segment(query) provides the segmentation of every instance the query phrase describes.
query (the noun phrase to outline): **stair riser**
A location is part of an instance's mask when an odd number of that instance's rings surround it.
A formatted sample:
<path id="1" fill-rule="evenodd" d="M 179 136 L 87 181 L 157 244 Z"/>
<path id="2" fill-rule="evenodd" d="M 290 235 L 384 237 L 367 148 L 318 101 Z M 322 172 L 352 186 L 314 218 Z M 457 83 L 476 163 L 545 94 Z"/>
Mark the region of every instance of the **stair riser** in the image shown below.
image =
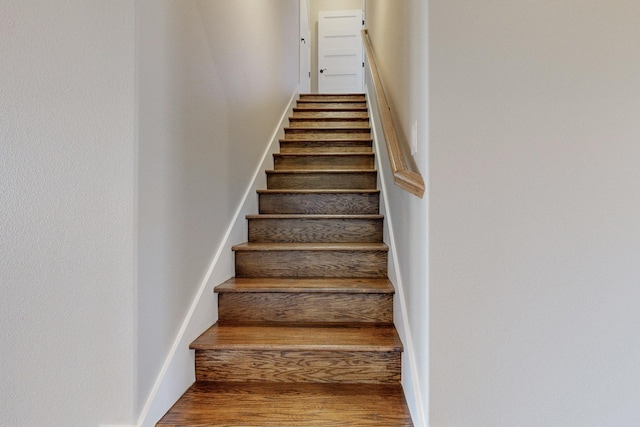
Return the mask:
<path id="1" fill-rule="evenodd" d="M 329 170 L 352 169 L 374 169 L 374 158 L 373 154 L 363 154 L 361 155 L 349 155 L 327 156 L 318 155 L 308 156 L 298 156 L 292 155 L 280 156 L 274 156 L 274 170 L 289 169 L 316 169 Z"/>
<path id="2" fill-rule="evenodd" d="M 311 129 L 316 130 L 316 128 L 323 131 L 329 131 L 329 129 L 351 129 L 359 131 L 366 130 L 370 131 L 370 126 L 368 121 L 356 120 L 333 120 L 329 121 L 325 120 L 300 120 L 290 119 L 289 129 L 292 131 L 299 129 Z"/>
<path id="3" fill-rule="evenodd" d="M 334 129 L 330 128 L 316 128 L 312 127 L 310 128 L 287 128 L 285 131 L 285 138 L 320 138 L 329 136 L 339 138 L 347 138 L 355 136 L 362 138 L 365 137 L 371 138 L 371 131 L 369 127 L 361 128 L 338 128 Z"/>
<path id="4" fill-rule="evenodd" d="M 321 194 L 259 194 L 259 212 L 262 214 L 323 214 L 330 215 L 351 214 L 355 215 L 362 214 L 378 214 L 380 210 L 380 193 L 343 194 L 319 193 Z"/>
<path id="5" fill-rule="evenodd" d="M 286 154 L 289 153 L 350 153 L 372 153 L 372 140 L 354 141 L 333 141 L 329 142 L 325 141 L 284 140 L 280 141 L 280 153 Z"/>
<path id="6" fill-rule="evenodd" d="M 267 172 L 267 185 L 268 189 L 375 189 L 377 185 L 377 176 L 376 172 L 338 173 L 339 172 L 327 173 L 275 173 Z"/>
<path id="7" fill-rule="evenodd" d="M 313 322 L 334 323 L 376 322 L 389 324 L 393 322 L 393 295 L 386 294 L 310 293 L 224 293 L 219 295 L 219 322 L 302 322 L 309 323 Z"/>
<path id="8" fill-rule="evenodd" d="M 400 382 L 401 368 L 401 357 L 399 352 L 358 352 L 324 351 L 261 351 L 239 350 L 196 350 L 196 381 L 245 382 L 310 383 L 343 383 L 393 384 Z"/>
<path id="9" fill-rule="evenodd" d="M 236 277 L 303 277 L 307 278 L 318 277 L 368 278 L 386 278 L 387 264 L 387 251 L 334 251 L 326 250 L 324 251 L 242 251 L 235 254 Z"/>
<path id="10" fill-rule="evenodd" d="M 290 121 L 315 120 L 324 120 L 328 121 L 341 120 L 356 120 L 369 121 L 369 117 L 367 111 L 340 111 L 334 112 L 312 111 L 303 111 L 295 110 L 290 118 Z"/>
<path id="11" fill-rule="evenodd" d="M 382 241 L 383 235 L 383 219 L 378 219 L 270 219 L 248 219 L 249 241 L 259 243 L 320 243 L 324 242 L 347 243 L 373 243 Z"/>

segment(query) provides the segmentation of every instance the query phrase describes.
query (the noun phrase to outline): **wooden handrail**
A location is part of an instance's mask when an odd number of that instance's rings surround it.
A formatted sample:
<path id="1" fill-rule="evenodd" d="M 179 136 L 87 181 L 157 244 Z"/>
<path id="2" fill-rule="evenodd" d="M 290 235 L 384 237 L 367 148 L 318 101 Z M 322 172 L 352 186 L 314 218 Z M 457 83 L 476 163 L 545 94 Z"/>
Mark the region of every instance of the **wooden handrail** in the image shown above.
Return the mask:
<path id="1" fill-rule="evenodd" d="M 362 32 L 362 37 L 371 74 L 378 108 L 381 119 L 381 123 L 388 153 L 395 184 L 404 190 L 421 198 L 424 196 L 425 186 L 422 175 L 417 171 L 413 169 L 407 160 L 398 139 L 390 108 L 386 97 L 367 30 L 365 28 Z"/>

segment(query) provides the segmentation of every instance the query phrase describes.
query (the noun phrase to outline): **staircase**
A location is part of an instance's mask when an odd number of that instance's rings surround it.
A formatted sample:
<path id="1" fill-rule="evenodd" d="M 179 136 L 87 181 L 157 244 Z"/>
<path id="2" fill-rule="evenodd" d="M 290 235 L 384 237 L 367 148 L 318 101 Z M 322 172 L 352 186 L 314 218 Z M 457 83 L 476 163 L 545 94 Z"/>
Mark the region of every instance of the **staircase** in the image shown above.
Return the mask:
<path id="1" fill-rule="evenodd" d="M 400 383 L 402 345 L 393 324 L 393 287 L 387 278 L 387 248 L 383 241 L 383 218 L 379 213 L 379 196 L 369 120 L 364 95 L 301 95 L 274 160 L 274 170 L 267 170 L 267 189 L 258 191 L 260 215 L 248 215 L 249 242 L 234 247 L 236 276 L 218 287 L 219 321 L 191 344 L 195 351 L 196 381 L 157 425 L 162 426 L 297 426 L 301 427 L 364 426 L 413 426 Z"/>

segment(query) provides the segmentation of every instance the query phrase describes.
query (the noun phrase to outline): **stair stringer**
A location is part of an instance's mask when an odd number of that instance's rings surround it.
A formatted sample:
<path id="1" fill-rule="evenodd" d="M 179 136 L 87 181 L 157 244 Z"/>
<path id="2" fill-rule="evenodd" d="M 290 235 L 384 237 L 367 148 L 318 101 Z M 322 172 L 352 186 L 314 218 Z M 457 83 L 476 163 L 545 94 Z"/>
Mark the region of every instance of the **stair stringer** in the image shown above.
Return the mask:
<path id="1" fill-rule="evenodd" d="M 365 82 L 365 90 L 370 121 L 377 169 L 381 200 L 380 209 L 385 218 L 384 236 L 383 241 L 389 247 L 388 258 L 388 276 L 396 289 L 396 296 L 394 300 L 394 323 L 404 346 L 402 357 L 402 383 L 409 407 L 415 426 L 427 427 L 427 409 L 424 403 L 422 389 L 418 375 L 415 348 L 413 343 L 410 324 L 407 313 L 405 294 L 405 288 L 403 284 L 393 226 L 394 222 L 387 195 L 389 185 L 395 185 L 390 168 L 382 161 L 386 153 L 386 146 L 379 119 L 379 113 L 375 101 L 375 92 L 369 90 L 368 86 Z"/>
<path id="2" fill-rule="evenodd" d="M 217 295 L 212 298 L 214 287 L 235 275 L 234 256 L 231 247 L 238 242 L 247 240 L 248 233 L 246 215 L 258 212 L 257 189 L 266 188 L 266 178 L 264 170 L 273 168 L 273 154 L 279 151 L 279 140 L 284 136 L 284 130 L 299 95 L 299 88 L 296 88 L 275 129 L 239 205 L 213 258 L 180 328 L 139 417 L 137 427 L 153 427 L 180 397 L 195 381 L 195 358 L 194 351 L 189 349 L 190 343 L 214 323 L 218 320 L 218 310 Z"/>

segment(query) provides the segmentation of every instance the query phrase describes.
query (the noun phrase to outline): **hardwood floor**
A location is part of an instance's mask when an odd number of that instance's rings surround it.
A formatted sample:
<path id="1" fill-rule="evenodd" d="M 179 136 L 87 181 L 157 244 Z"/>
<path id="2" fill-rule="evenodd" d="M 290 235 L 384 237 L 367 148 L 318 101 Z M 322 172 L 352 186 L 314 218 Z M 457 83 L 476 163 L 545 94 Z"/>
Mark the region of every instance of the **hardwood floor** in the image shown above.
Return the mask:
<path id="1" fill-rule="evenodd" d="M 396 427 L 413 426 L 407 411 L 399 411 L 395 408 L 404 406 L 404 396 L 400 385 L 343 384 L 339 385 L 311 383 L 232 383 L 196 382 L 163 420 L 162 425 L 168 427 L 177 427 L 190 426 L 196 427 L 212 426 L 225 427 L 242 426 L 265 427 L 342 427 L 355 426 L 362 427 L 375 426 Z"/>
<path id="2" fill-rule="evenodd" d="M 166 427 L 243 426 L 266 427 L 413 426 L 400 383 L 402 344 L 393 323 L 394 287 L 387 277 L 388 249 L 383 242 L 384 217 L 379 214 L 380 201 L 370 127 L 364 95 L 302 95 L 280 142 L 280 153 L 274 154 L 274 169 L 267 171 L 267 189 L 258 191 L 259 213 L 247 216 L 248 242 L 235 245 L 235 277 L 216 287 L 219 320 L 190 345 L 195 353 L 196 381 L 156 425 Z"/>

